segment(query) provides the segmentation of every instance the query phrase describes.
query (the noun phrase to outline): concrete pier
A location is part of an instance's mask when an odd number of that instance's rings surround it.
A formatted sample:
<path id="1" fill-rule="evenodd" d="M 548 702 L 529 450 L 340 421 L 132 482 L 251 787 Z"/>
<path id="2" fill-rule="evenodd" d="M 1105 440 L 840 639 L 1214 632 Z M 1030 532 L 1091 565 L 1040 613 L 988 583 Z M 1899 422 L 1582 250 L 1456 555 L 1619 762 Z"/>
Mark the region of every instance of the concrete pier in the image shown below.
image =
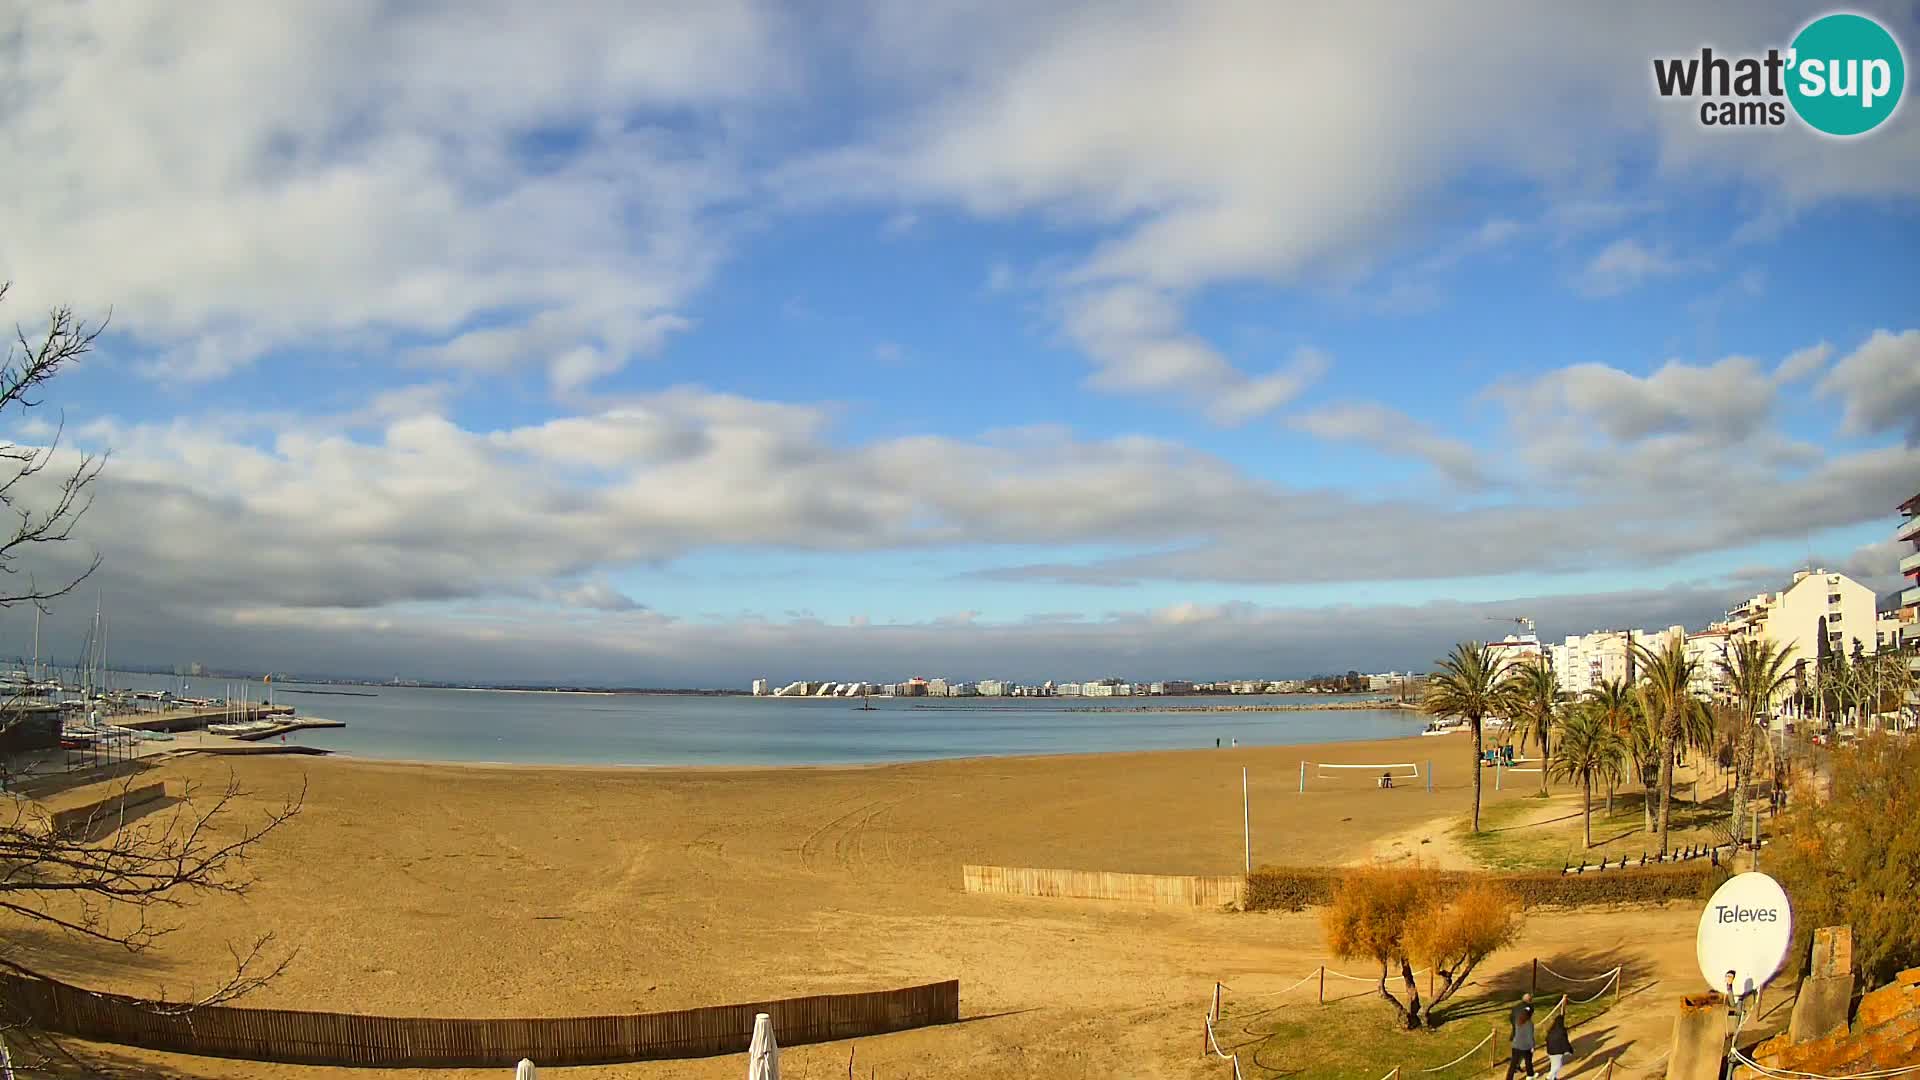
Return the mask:
<path id="1" fill-rule="evenodd" d="M 102 718 L 113 725 L 131 729 L 170 732 L 198 730 L 211 723 L 236 723 L 263 720 L 275 717 L 292 717 L 295 711 L 292 706 L 255 704 L 244 706 L 177 709 L 156 713 L 113 716 Z M 345 726 L 339 722 L 327 721 L 323 726 Z"/>

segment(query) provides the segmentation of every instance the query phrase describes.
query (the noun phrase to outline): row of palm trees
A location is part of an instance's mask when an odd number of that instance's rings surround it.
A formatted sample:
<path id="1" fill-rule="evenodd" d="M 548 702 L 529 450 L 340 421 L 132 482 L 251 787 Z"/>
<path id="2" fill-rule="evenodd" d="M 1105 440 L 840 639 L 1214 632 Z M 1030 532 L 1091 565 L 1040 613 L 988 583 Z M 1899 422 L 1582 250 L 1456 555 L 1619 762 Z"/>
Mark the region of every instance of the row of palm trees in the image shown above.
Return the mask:
<path id="1" fill-rule="evenodd" d="M 1775 703 L 1795 685 L 1796 673 L 1787 651 L 1767 639 L 1751 638 L 1732 643 L 1715 664 L 1730 700 L 1716 708 L 1694 692 L 1702 663 L 1687 653 L 1684 642 L 1674 637 L 1654 648 L 1636 642 L 1632 647 L 1638 678 L 1607 680 L 1576 699 L 1563 694 L 1546 657 L 1508 658 L 1498 647 L 1479 642 L 1459 644 L 1431 676 L 1423 707 L 1430 715 L 1465 720 L 1473 735 L 1474 772 L 1473 831 L 1481 831 L 1483 721 L 1499 716 L 1519 735 L 1523 752 L 1530 741 L 1540 746 L 1542 796 L 1550 776 L 1578 783 L 1584 795 L 1583 826 L 1587 846 L 1592 847 L 1591 810 L 1595 786 L 1604 786 L 1610 814 L 1614 790 L 1632 766 L 1643 788 L 1647 831 L 1659 834 L 1661 853 L 1669 850 L 1675 763 L 1684 753 L 1728 754 L 1734 771 L 1729 830 L 1743 836 L 1749 790 L 1762 731 Z"/>

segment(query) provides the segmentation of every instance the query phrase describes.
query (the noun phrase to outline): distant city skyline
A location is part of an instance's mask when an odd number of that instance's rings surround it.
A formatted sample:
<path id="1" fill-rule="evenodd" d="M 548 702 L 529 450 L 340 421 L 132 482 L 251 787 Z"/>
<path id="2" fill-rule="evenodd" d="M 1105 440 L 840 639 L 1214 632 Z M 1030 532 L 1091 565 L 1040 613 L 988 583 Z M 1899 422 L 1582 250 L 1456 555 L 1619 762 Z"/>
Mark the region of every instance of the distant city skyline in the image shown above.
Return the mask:
<path id="1" fill-rule="evenodd" d="M 1886 594 L 1899 584 L 1892 521 L 1920 471 L 1920 114 L 1909 105 L 1866 137 L 1827 139 L 1802 126 L 1709 130 L 1650 85 L 1651 57 L 1777 46 L 1806 20 L 1804 5 L 1629 6 L 1605 21 L 1573 9 L 1518 7 L 1493 29 L 1439 8 L 1048 5 L 946 6 L 905 19 L 882 4 L 815 21 L 788 5 L 723 0 L 652 18 L 620 4 L 504 9 L 479 25 L 457 6 L 243 6 L 212 20 L 172 6 L 44 5 L 0 46 L 19 79 L 0 122 L 0 144 L 34 165 L 9 177 L 0 316 L 31 333 L 52 304 L 112 323 L 91 356 L 43 388 L 44 408 L 3 420 L 5 439 L 113 454 L 71 543 L 32 551 L 23 567 L 50 581 L 103 557 L 100 573 L 44 620 L 42 643 L 71 662 L 98 596 L 118 659 L 445 681 L 738 686 L 760 675 L 943 669 L 1027 680 L 1086 670 L 1207 677 L 1429 666 L 1455 640 L 1504 633 L 1492 619 L 1528 614 L 1546 636 L 1611 625 L 1696 625 L 1813 561 Z M 1365 94 L 1294 61 L 1302 53 L 1364 58 Z M 0 652 L 30 652 L 32 611 L 0 611 Z M 1901 41 L 1920 41 L 1912 4 L 1866 5 Z"/>

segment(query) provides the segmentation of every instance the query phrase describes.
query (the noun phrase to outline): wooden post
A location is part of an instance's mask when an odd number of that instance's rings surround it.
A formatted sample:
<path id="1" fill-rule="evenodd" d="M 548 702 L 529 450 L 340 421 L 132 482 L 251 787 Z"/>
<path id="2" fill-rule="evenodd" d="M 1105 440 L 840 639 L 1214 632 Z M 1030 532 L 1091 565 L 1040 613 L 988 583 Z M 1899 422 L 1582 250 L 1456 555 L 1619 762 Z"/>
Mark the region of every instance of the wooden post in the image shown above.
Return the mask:
<path id="1" fill-rule="evenodd" d="M 1305 793 L 1305 767 L 1306 763 L 1303 759 L 1300 764 L 1299 785 L 1299 793 Z"/>
<path id="2" fill-rule="evenodd" d="M 1537 993 L 1538 989 L 1538 982 L 1539 962 L 1536 956 L 1532 962 L 1530 982 L 1530 993 Z"/>
<path id="3" fill-rule="evenodd" d="M 1324 991 L 1325 985 L 1325 964 L 1320 966 L 1319 977 L 1319 983 L 1318 998 L 1319 1004 L 1325 1005 Z"/>
<path id="4" fill-rule="evenodd" d="M 1248 790 L 1247 769 L 1243 766 L 1243 843 L 1244 871 L 1250 874 L 1251 870 L 1250 857 L 1250 812 L 1248 800 Z"/>
<path id="5" fill-rule="evenodd" d="M 1220 999 L 1221 984 L 1216 981 L 1209 1018 L 1215 1020 L 1219 1019 Z"/>

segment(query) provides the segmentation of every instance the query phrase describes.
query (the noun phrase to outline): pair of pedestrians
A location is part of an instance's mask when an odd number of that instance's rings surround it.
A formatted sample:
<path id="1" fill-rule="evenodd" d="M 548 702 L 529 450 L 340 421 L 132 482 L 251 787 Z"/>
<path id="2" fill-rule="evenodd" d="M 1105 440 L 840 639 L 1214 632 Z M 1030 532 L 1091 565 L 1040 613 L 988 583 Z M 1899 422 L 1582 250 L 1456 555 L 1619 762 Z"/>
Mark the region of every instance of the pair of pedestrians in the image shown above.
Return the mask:
<path id="1" fill-rule="evenodd" d="M 1531 993 L 1525 995 L 1510 1015 L 1513 1031 L 1510 1044 L 1511 1054 L 1505 1080 L 1513 1080 L 1517 1072 L 1523 1071 L 1528 1080 L 1534 1078 L 1533 1054 L 1536 1044 Z M 1563 1007 L 1555 1013 L 1546 1033 L 1546 1048 L 1550 1065 L 1549 1080 L 1558 1080 L 1561 1071 L 1572 1052 L 1570 1040 L 1566 1027 L 1565 1012 Z"/>

